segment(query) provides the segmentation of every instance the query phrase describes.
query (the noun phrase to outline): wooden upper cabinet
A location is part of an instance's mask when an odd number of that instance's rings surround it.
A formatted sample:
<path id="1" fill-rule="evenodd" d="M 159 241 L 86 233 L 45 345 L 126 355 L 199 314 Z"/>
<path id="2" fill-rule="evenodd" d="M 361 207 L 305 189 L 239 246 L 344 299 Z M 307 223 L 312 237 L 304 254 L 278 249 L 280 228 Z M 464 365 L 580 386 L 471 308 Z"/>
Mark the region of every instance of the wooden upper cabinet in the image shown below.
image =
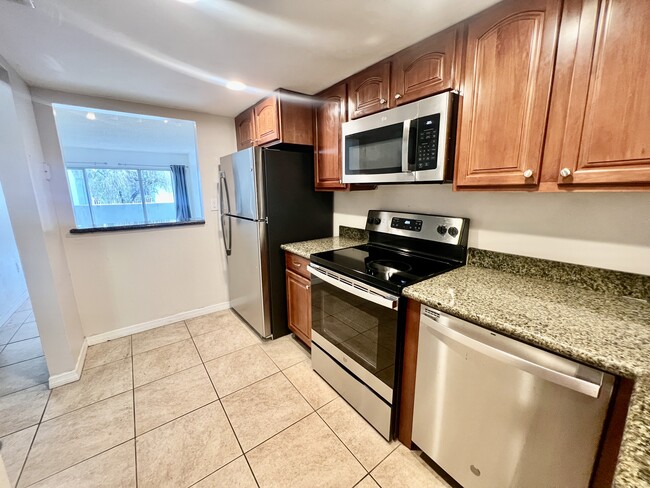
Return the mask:
<path id="1" fill-rule="evenodd" d="M 390 107 L 390 79 L 391 65 L 390 61 L 385 61 L 374 65 L 350 77 L 348 81 L 348 114 L 351 120 L 381 111 Z"/>
<path id="2" fill-rule="evenodd" d="M 315 189 L 328 190 L 347 189 L 347 185 L 342 183 L 342 123 L 346 122 L 347 90 L 347 83 L 340 83 L 317 95 L 314 122 L 314 147 Z"/>
<path id="3" fill-rule="evenodd" d="M 237 146 L 238 150 L 246 149 L 255 145 L 255 121 L 253 108 L 250 108 L 238 115 L 235 119 Z"/>
<path id="4" fill-rule="evenodd" d="M 558 89 L 566 93 L 566 117 L 563 124 L 549 126 L 549 130 L 556 129 L 558 134 L 563 135 L 558 158 L 552 177 L 561 185 L 629 185 L 650 183 L 650 28 L 650 2 L 642 0 L 567 1 L 563 21 L 578 34 L 569 38 L 569 44 L 560 46 L 570 55 L 567 61 L 568 75 L 563 81 L 561 72 L 558 76 Z"/>
<path id="5" fill-rule="evenodd" d="M 506 0 L 470 19 L 467 28 L 467 44 L 458 159 L 456 167 L 456 187 L 503 186 L 534 186 L 538 183 L 554 65 L 561 0 Z"/>
<path id="6" fill-rule="evenodd" d="M 460 88 L 458 76 L 461 61 L 462 49 L 462 28 L 460 24 L 432 36 L 398 53 L 391 58 L 392 67 L 391 78 L 391 92 L 394 105 L 399 105 L 407 103 L 447 90 Z"/>
<path id="7" fill-rule="evenodd" d="M 280 132 L 278 106 L 278 96 L 274 95 L 267 98 L 258 103 L 254 108 L 255 124 L 255 129 L 257 137 L 256 145 L 260 145 L 280 139 Z"/>

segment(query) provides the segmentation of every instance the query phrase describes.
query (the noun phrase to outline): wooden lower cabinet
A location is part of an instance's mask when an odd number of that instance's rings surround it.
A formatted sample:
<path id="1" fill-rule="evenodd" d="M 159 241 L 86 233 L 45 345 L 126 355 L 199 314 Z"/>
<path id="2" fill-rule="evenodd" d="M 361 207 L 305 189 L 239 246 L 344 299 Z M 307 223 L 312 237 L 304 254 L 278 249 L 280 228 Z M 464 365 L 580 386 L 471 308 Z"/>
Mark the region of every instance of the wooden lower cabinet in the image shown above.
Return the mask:
<path id="1" fill-rule="evenodd" d="M 287 305 L 287 317 L 289 329 L 302 341 L 307 345 L 311 347 L 311 323 L 312 319 L 311 308 L 311 281 L 307 270 L 308 260 L 287 252 L 285 256 L 286 258 L 286 283 Z"/>

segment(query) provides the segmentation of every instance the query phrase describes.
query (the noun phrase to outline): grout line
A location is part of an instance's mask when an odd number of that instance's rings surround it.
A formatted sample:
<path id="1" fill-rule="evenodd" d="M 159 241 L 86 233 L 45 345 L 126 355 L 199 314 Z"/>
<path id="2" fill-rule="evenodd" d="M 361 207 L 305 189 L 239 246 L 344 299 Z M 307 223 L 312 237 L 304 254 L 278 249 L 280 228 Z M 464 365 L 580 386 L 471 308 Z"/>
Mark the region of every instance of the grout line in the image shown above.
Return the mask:
<path id="1" fill-rule="evenodd" d="M 138 468 L 137 457 L 136 420 L 135 388 L 135 381 L 133 351 L 133 344 L 132 335 L 128 338 L 130 338 L 129 344 L 131 355 L 130 360 L 131 358 L 132 393 L 133 411 L 133 449 L 135 472 L 135 487 L 138 488 Z"/>
<path id="2" fill-rule="evenodd" d="M 41 355 L 24 359 L 17 360 L 17 361 L 12 363 L 1 366 L 0 365 L 0 370 L 7 367 L 13 366 L 17 364 L 23 363 L 34 359 L 38 359 L 45 356 L 42 353 Z M 1 355 L 1 350 L 0 353 Z"/>
<path id="3" fill-rule="evenodd" d="M 29 389 L 42 385 L 48 385 L 50 380 L 46 380 L 45 382 L 32 385 L 29 386 L 25 388 L 22 388 L 18 390 L 2 395 L 0 395 L 0 399 L 13 394 L 16 393 L 22 392 Z"/>
<path id="4" fill-rule="evenodd" d="M 30 454 L 39 431 L 42 424 L 44 415 L 50 400 L 52 391 L 49 389 L 49 395 L 42 412 L 31 442 L 26 456 L 23 462 L 18 476 L 16 479 L 16 485 L 17 487 L 22 476 Z"/>

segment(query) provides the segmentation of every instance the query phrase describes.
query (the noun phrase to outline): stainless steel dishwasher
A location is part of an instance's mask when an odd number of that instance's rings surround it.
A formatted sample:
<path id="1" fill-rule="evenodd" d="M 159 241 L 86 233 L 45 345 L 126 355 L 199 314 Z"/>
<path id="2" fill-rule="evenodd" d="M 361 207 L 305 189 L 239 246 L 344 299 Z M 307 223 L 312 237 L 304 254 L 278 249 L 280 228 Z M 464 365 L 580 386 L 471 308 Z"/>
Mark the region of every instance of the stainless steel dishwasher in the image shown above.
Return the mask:
<path id="1" fill-rule="evenodd" d="M 423 307 L 420 323 L 412 439 L 428 456 L 465 488 L 525 487 L 556 488 L 588 487 L 614 382 L 613 376 L 512 339 L 428 307 Z"/>

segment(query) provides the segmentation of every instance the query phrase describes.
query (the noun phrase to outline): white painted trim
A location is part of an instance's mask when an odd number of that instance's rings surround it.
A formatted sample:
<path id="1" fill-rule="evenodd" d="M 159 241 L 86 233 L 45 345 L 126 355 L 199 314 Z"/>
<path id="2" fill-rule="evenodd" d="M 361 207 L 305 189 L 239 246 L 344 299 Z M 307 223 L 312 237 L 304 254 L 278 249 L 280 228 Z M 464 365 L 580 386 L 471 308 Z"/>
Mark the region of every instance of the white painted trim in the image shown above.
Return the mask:
<path id="1" fill-rule="evenodd" d="M 50 389 L 74 382 L 80 379 L 84 364 L 88 346 L 88 340 L 84 339 L 77 361 L 76 365 L 74 370 L 49 377 L 49 387 Z"/>
<path id="2" fill-rule="evenodd" d="M 16 312 L 29 297 L 28 291 L 26 289 L 21 296 L 17 300 L 8 310 L 4 315 L 0 316 L 0 326 L 7 322 L 10 317 Z"/>
<path id="3" fill-rule="evenodd" d="M 155 328 L 207 314 L 222 311 L 230 308 L 230 302 L 224 302 L 188 311 L 182 312 L 169 316 L 113 330 L 103 333 L 87 337 L 87 341 L 89 346 L 124 337 Z"/>

